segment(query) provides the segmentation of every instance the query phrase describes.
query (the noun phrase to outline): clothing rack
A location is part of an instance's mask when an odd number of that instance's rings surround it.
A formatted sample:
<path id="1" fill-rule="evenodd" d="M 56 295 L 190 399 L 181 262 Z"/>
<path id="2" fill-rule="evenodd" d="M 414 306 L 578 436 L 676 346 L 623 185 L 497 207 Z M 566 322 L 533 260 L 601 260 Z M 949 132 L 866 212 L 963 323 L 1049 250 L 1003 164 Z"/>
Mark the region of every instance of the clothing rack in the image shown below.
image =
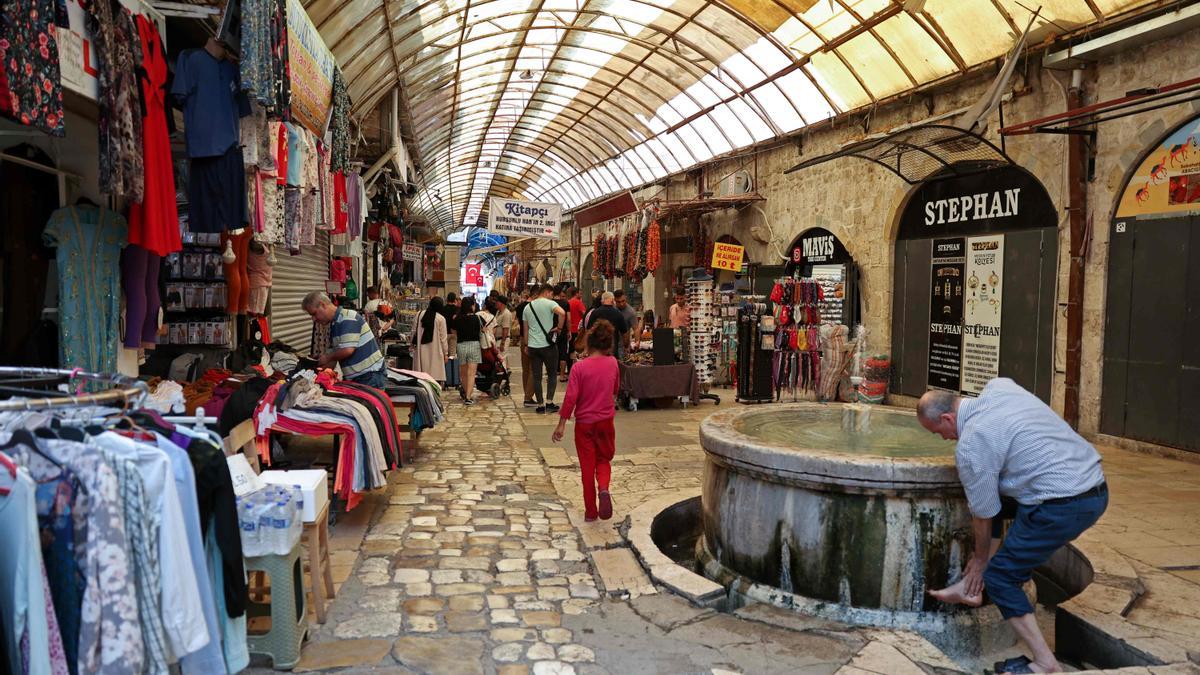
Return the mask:
<path id="1" fill-rule="evenodd" d="M 24 397 L 19 400 L 0 401 L 0 412 L 58 408 L 116 405 L 122 407 L 140 407 L 149 394 L 148 386 L 143 382 L 121 374 L 93 373 L 75 369 L 55 369 L 49 368 L 0 366 L 0 396 L 13 396 Z M 53 396 L 44 396 L 52 391 L 51 387 L 66 384 L 68 389 L 77 384 L 76 393 Z M 85 382 L 111 385 L 110 389 L 93 393 L 83 393 Z"/>

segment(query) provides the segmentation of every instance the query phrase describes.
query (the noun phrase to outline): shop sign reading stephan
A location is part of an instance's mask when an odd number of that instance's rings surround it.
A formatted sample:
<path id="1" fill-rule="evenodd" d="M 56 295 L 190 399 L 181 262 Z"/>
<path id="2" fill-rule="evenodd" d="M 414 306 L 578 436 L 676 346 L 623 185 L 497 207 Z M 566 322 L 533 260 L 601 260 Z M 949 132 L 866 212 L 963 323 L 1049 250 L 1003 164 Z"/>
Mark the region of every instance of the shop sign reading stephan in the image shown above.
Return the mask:
<path id="1" fill-rule="evenodd" d="M 718 269 L 728 270 L 737 272 L 741 270 L 744 253 L 744 247 L 740 245 L 718 242 L 714 244 L 713 253 L 711 261 L 711 267 Z"/>
<path id="2" fill-rule="evenodd" d="M 492 197 L 490 201 L 488 229 L 491 233 L 513 237 L 531 237 L 558 240 L 562 208 L 559 204 L 530 202 Z"/>
<path id="3" fill-rule="evenodd" d="M 926 225 L 953 223 L 1013 216 L 1019 215 L 1019 195 L 1022 188 L 1014 188 L 1002 191 L 986 192 L 942 199 L 926 202 L 924 209 Z"/>

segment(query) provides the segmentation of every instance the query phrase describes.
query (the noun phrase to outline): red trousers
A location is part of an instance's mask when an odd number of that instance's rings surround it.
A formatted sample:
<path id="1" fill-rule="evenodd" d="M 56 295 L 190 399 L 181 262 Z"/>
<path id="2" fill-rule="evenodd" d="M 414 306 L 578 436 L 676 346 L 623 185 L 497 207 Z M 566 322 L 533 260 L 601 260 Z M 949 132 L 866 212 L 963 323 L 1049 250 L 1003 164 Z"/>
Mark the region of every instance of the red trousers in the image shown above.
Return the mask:
<path id="1" fill-rule="evenodd" d="M 224 273 L 228 291 L 227 298 L 227 312 L 231 314 L 245 314 L 249 307 L 249 296 L 250 288 L 247 268 L 249 253 L 249 246 L 253 231 L 249 228 L 244 228 L 241 233 L 232 235 L 227 232 L 223 232 L 221 237 L 223 253 L 225 241 L 232 241 L 232 249 L 236 257 L 234 264 L 224 264 Z"/>
<path id="2" fill-rule="evenodd" d="M 600 491 L 608 491 L 611 474 L 611 462 L 615 453 L 615 432 L 612 418 L 593 423 L 584 423 L 576 422 L 574 434 L 576 450 L 580 463 L 586 518 L 594 518 L 598 516 L 597 498 L 597 484 Z"/>

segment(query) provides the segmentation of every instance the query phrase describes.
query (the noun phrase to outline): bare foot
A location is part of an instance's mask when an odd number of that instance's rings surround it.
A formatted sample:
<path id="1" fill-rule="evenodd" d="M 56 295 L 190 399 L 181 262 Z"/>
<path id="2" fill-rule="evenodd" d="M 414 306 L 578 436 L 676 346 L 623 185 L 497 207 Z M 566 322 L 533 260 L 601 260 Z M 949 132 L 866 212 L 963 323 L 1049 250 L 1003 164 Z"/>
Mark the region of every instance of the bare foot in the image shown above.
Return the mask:
<path id="1" fill-rule="evenodd" d="M 928 591 L 929 595 L 942 602 L 949 604 L 960 604 L 973 607 L 977 607 L 981 605 L 983 600 L 982 595 L 969 596 L 964 594 L 963 588 L 964 582 L 961 580 L 944 589 Z"/>

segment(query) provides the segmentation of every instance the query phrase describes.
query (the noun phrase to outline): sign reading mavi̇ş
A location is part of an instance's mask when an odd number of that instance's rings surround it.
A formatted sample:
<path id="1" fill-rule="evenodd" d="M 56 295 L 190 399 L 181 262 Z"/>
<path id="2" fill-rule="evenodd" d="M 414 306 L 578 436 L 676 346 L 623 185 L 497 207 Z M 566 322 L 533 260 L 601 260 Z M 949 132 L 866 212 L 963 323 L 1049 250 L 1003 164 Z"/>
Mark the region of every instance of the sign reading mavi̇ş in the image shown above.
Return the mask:
<path id="1" fill-rule="evenodd" d="M 560 204 L 531 202 L 492 197 L 490 201 L 488 228 L 491 233 L 514 237 L 526 237 L 543 238 L 556 240 L 560 238 L 561 208 Z"/>
<path id="2" fill-rule="evenodd" d="M 965 279 L 962 339 L 961 391 L 966 394 L 978 395 L 989 380 L 997 377 L 1000 353 L 1004 235 L 967 238 L 966 242 Z"/>
<path id="3" fill-rule="evenodd" d="M 741 270 L 744 253 L 744 246 L 726 243 L 718 242 L 714 244 L 711 266 L 715 269 L 720 269 L 734 271 L 736 272 Z"/>

